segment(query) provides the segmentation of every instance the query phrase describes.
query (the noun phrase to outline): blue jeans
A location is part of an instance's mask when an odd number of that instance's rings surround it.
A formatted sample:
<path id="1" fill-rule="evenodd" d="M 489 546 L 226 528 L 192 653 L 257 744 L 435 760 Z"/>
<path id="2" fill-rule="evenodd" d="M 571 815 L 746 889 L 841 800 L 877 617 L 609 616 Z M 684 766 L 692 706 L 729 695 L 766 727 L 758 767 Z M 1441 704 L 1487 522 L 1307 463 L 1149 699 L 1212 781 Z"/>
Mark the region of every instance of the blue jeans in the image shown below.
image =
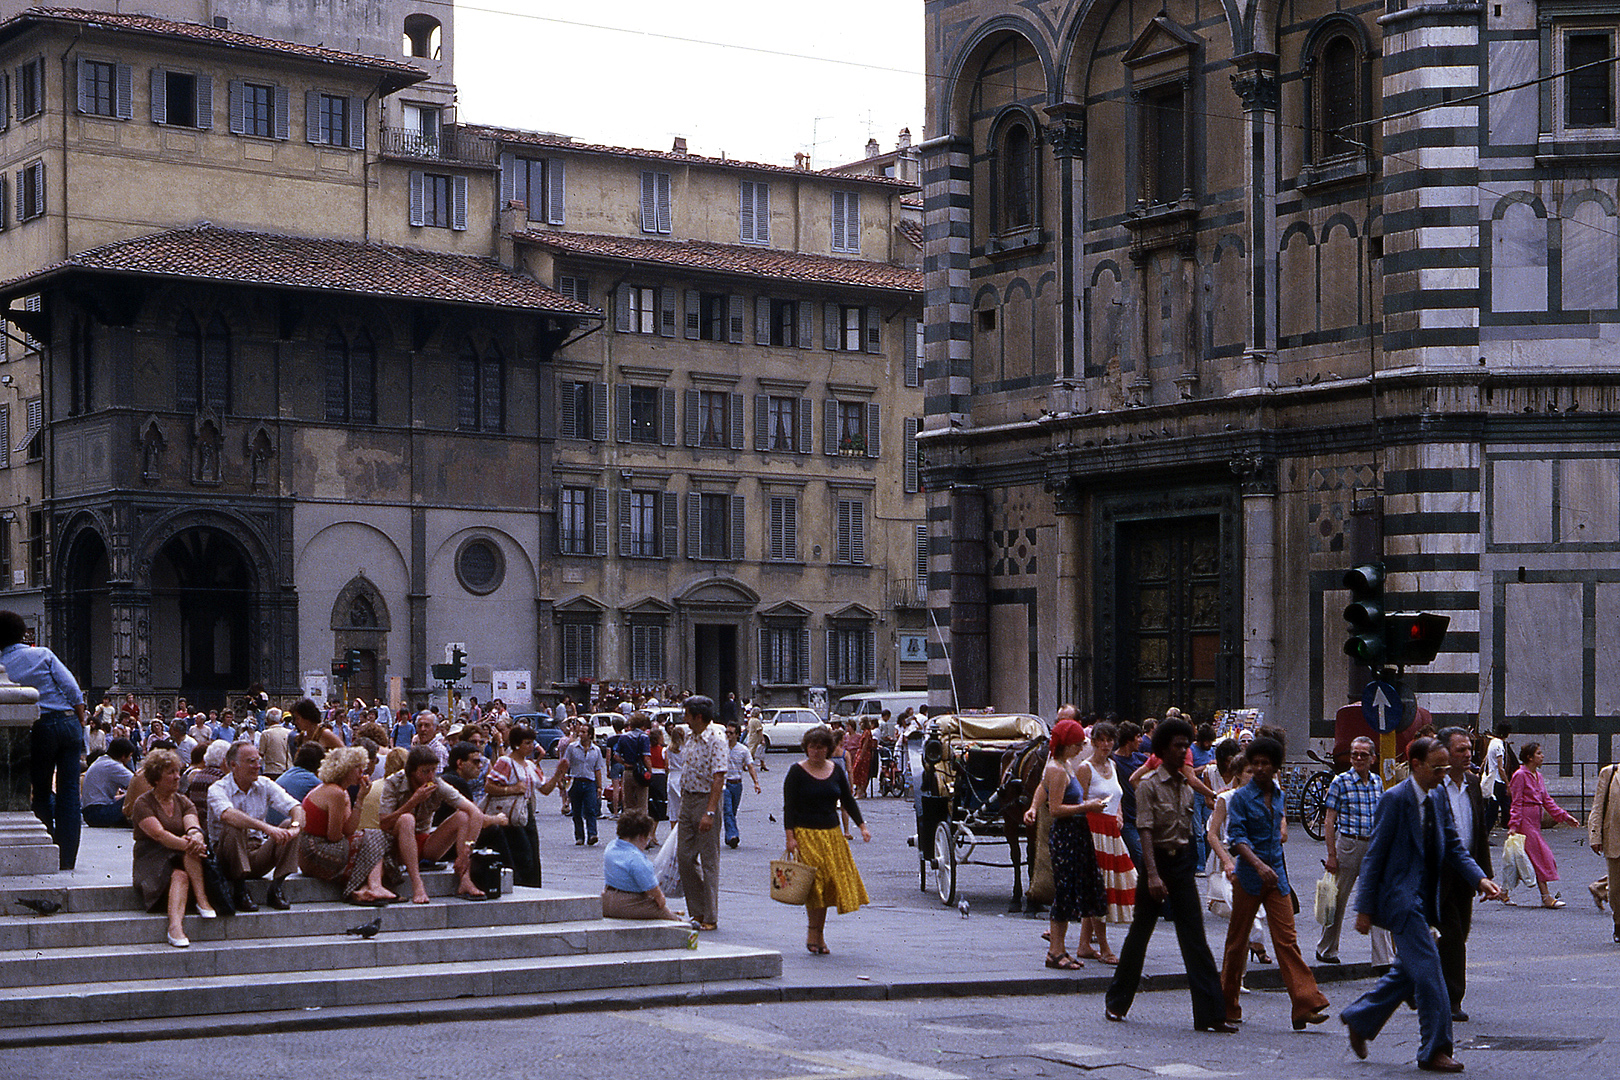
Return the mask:
<path id="1" fill-rule="evenodd" d="M 740 838 L 736 817 L 742 796 L 742 780 L 726 780 L 722 801 L 722 810 L 724 830 L 724 838 L 728 841 Z"/>
<path id="2" fill-rule="evenodd" d="M 1208 849 L 1206 834 L 1210 809 L 1203 795 L 1194 791 L 1194 845 L 1196 853 L 1196 866 L 1198 871 L 1203 871 L 1207 865 Z"/>
<path id="3" fill-rule="evenodd" d="M 600 794 L 595 780 L 588 778 L 574 778 L 569 789 L 570 804 L 574 823 L 576 842 L 588 839 L 593 842 L 597 840 L 597 823 L 600 812 Z"/>
<path id="4" fill-rule="evenodd" d="M 1139 832 L 1134 820 L 1123 820 L 1121 827 L 1122 838 L 1127 848 L 1133 863 L 1140 870 L 1142 863 L 1142 850 Z"/>
<path id="5" fill-rule="evenodd" d="M 130 827 L 130 822 L 123 816 L 121 804 L 114 803 L 110 804 L 97 804 L 84 806 L 82 812 L 86 825 L 93 827 Z"/>
<path id="6" fill-rule="evenodd" d="M 80 762 L 84 752 L 83 728 L 74 712 L 43 710 L 32 728 L 30 746 L 30 769 L 33 813 L 46 827 L 59 850 L 60 868 L 69 871 L 75 867 L 82 827 L 80 800 Z M 55 782 L 54 796 L 52 788 L 53 774 Z"/>

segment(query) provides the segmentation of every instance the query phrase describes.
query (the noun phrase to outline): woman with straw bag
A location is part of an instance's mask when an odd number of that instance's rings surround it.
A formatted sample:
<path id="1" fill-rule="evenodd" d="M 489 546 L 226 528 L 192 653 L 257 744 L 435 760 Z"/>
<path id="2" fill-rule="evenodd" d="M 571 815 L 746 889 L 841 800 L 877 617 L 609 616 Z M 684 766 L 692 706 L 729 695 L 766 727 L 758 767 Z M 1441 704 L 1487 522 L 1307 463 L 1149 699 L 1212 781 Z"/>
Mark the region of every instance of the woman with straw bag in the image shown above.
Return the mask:
<path id="1" fill-rule="evenodd" d="M 851 913 L 870 901 L 839 825 L 838 812 L 841 805 L 859 829 L 864 843 L 871 838 L 846 774 L 830 760 L 836 740 L 830 728 L 819 725 L 807 732 L 801 744 L 806 758 L 790 768 L 784 780 L 784 824 L 787 855 L 816 870 L 806 903 L 808 925 L 806 947 L 812 955 L 829 955 L 823 932 L 828 908 L 836 906 L 840 914 Z"/>

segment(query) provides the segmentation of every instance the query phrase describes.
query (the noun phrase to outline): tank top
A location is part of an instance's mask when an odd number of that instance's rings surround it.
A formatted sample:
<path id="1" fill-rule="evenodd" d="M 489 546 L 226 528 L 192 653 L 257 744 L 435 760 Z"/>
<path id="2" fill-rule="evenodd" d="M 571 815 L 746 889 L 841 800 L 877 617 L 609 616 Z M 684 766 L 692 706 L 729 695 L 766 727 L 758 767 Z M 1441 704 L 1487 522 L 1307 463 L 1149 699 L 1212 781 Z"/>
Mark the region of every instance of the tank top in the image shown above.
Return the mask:
<path id="1" fill-rule="evenodd" d="M 1086 793 L 1090 799 L 1102 798 L 1106 800 L 1102 813 L 1118 817 L 1123 793 L 1123 789 L 1119 780 L 1117 767 L 1111 758 L 1107 763 L 1108 773 L 1104 775 L 1101 767 L 1093 761 L 1087 761 L 1091 768 L 1091 779 L 1090 790 Z"/>
<path id="2" fill-rule="evenodd" d="M 1082 792 L 1077 779 L 1071 775 L 1068 780 L 1062 801 L 1064 805 L 1078 805 L 1082 800 Z"/>

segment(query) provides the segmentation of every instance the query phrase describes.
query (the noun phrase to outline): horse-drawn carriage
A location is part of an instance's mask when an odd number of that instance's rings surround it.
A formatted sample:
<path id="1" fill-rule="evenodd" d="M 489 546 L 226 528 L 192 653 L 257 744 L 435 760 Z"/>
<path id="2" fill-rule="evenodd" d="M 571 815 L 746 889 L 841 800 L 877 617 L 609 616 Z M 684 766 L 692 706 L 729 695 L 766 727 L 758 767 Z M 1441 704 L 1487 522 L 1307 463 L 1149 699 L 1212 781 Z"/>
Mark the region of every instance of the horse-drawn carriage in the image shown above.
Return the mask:
<path id="1" fill-rule="evenodd" d="M 1030 714 L 958 713 L 930 719 L 922 751 L 923 762 L 917 806 L 917 847 L 922 892 L 932 887 L 945 905 L 956 903 L 958 867 L 971 864 L 1013 869 L 1012 911 L 1020 908 L 1023 898 L 1022 877 L 1024 830 L 1023 817 L 1045 761 L 1049 729 L 1045 720 Z M 987 844 L 1002 846 L 1009 852 L 1009 863 L 974 856 L 978 847 Z"/>

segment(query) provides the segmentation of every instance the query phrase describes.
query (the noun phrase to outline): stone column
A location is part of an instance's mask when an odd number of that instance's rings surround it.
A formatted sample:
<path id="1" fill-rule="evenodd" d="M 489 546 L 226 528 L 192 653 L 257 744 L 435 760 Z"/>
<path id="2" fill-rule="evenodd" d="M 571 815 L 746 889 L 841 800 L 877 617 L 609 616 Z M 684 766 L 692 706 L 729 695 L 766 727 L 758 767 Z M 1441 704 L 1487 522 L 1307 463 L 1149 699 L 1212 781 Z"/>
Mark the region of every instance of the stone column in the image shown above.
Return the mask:
<path id="1" fill-rule="evenodd" d="M 1065 301 L 1057 305 L 1059 322 L 1057 336 L 1060 354 L 1056 366 L 1058 380 L 1073 394 L 1083 392 L 1079 379 L 1085 369 L 1085 342 L 1078 326 L 1078 299 L 1084 295 L 1085 282 L 1083 245 L 1085 120 L 1083 108 L 1078 103 L 1064 102 L 1046 107 L 1050 122 L 1045 134 L 1058 167 L 1059 181 L 1055 200 L 1059 223 L 1058 294 Z M 1049 406 L 1055 411 L 1084 407 L 1080 402 L 1069 400 Z"/>
<path id="2" fill-rule="evenodd" d="M 1275 169 L 1280 98 L 1277 76 L 1278 56 L 1264 52 L 1250 52 L 1232 60 L 1239 71 L 1230 77 L 1246 117 L 1244 129 L 1248 152 L 1244 154 L 1245 187 L 1249 194 L 1247 233 L 1249 280 L 1246 295 L 1248 316 L 1246 320 L 1251 386 L 1258 387 L 1275 380 L 1278 318 L 1278 263 L 1277 178 Z"/>
<path id="3" fill-rule="evenodd" d="M 1230 463 L 1242 486 L 1243 638 L 1241 642 L 1241 700 L 1244 707 L 1273 710 L 1277 701 L 1275 675 L 1276 653 L 1276 612 L 1279 588 L 1277 538 L 1277 496 L 1274 461 L 1244 453 Z"/>

